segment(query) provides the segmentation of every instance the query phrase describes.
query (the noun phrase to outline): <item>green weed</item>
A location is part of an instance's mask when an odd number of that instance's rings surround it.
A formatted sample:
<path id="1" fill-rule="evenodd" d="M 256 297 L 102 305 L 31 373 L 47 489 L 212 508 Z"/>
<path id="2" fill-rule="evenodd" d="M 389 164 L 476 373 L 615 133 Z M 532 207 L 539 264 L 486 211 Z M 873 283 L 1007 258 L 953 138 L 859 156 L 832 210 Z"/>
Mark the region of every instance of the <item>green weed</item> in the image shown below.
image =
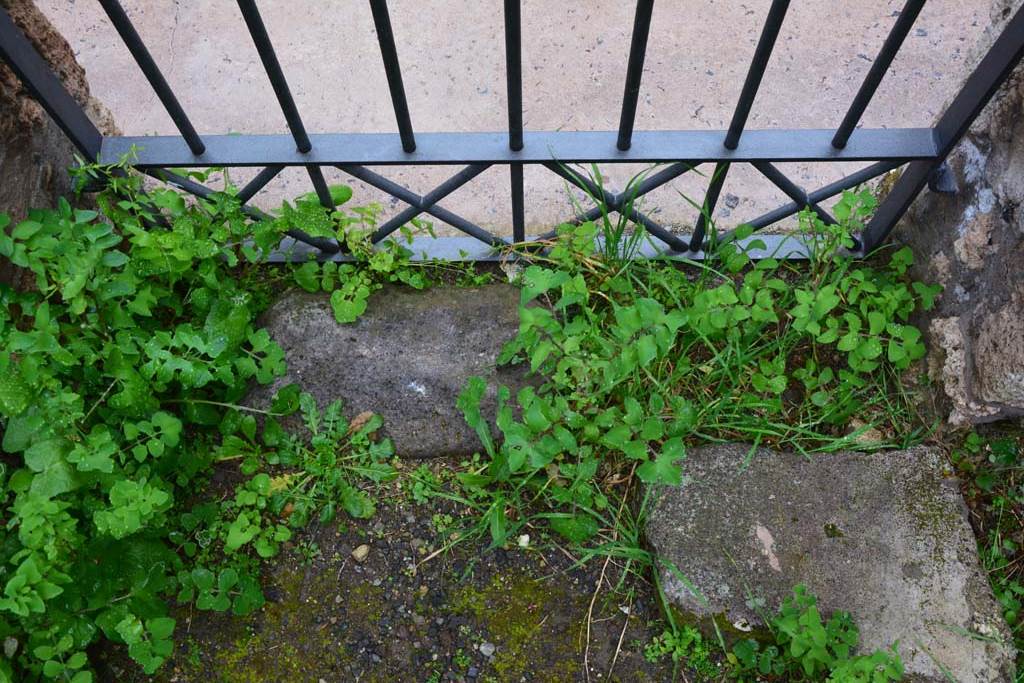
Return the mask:
<path id="1" fill-rule="evenodd" d="M 1021 573 L 1021 561 L 1024 556 L 1024 481 L 1022 474 L 1021 455 L 1024 451 L 1020 430 L 990 431 L 986 434 L 973 431 L 959 438 L 957 446 L 951 451 L 951 460 L 964 484 L 964 494 L 973 511 L 972 520 L 976 527 L 981 562 L 1013 638 L 1018 653 L 1024 651 L 1024 579 Z M 1018 670 L 1022 664 L 1018 655 Z"/>
<path id="2" fill-rule="evenodd" d="M 13 654 L 0 660 L 0 681 L 52 678 L 83 683 L 92 680 L 85 649 L 102 637 L 124 645 L 146 673 L 152 673 L 171 655 L 174 624 L 167 607 L 172 600 L 193 602 L 197 608 L 246 614 L 263 605 L 258 569 L 311 515 L 330 520 L 337 506 L 356 518 L 372 515 L 374 499 L 363 490 L 391 477 L 391 445 L 374 437 L 380 419 L 366 415 L 359 425 L 342 421 L 339 406 L 318 407 L 294 386 L 279 393 L 270 412 L 237 407 L 252 383 L 267 384 L 285 372 L 283 352 L 254 321 L 269 298 L 262 262 L 288 229 L 299 227 L 341 238 L 355 248 L 362 243 L 357 233 L 373 219 L 373 211 L 340 209 L 351 193 L 346 187 L 331 189 L 339 206 L 329 213 L 302 198 L 271 221 L 254 221 L 244 214 L 231 190 L 189 202 L 174 189 L 146 189 L 126 164 L 116 168 L 84 167 L 79 173 L 106 182 L 97 199 L 100 212 L 73 208 L 63 199 L 56 210 L 36 210 L 9 231 L 0 229 L 0 255 L 34 275 L 34 289 L 22 292 L 0 285 L 0 409 L 5 457 L 0 498 L 7 513 L 0 548 L 0 634 Z M 416 286 L 415 269 L 366 253 L 376 279 L 392 277 Z M 229 466 L 242 477 L 221 486 L 214 501 L 201 503 L 211 469 Z M 287 436 L 275 420 L 298 410 L 311 433 L 303 438 Z M 355 275 L 346 282 L 342 312 L 358 309 L 362 286 Z M 190 174 L 206 180 L 210 171 Z"/>
<path id="3" fill-rule="evenodd" d="M 499 356 L 499 363 L 522 362 L 544 379 L 540 387 L 526 387 L 513 397 L 507 388 L 498 387 L 497 438 L 478 406 L 487 389 L 482 378 L 470 379 L 457 403 L 484 446 L 484 457 L 458 476 L 462 487 L 495 545 L 501 545 L 527 523 L 542 523 L 575 546 L 612 531 L 610 501 L 617 496 L 609 482 L 625 482 L 631 473 L 646 484 L 679 484 L 687 447 L 704 442 L 736 440 L 808 451 L 864 446 L 848 425 L 855 414 L 870 426 L 888 427 L 889 439 L 869 446 L 901 445 L 914 438 L 911 404 L 893 381 L 925 353 L 919 331 L 907 321 L 914 309 L 930 307 L 935 289 L 905 280 L 911 257 L 908 249 L 895 252 L 880 269 L 837 256 L 873 206 L 871 194 L 848 195 L 835 207 L 840 226 L 825 226 L 811 211 L 801 214 L 802 230 L 817 246 L 807 269 L 768 259 L 753 263 L 732 241 L 719 246 L 722 271 L 709 264 L 693 264 L 695 274 L 666 261 L 637 261 L 625 269 L 602 258 L 599 225 L 562 226 L 557 240 L 521 272 L 520 330 Z"/>

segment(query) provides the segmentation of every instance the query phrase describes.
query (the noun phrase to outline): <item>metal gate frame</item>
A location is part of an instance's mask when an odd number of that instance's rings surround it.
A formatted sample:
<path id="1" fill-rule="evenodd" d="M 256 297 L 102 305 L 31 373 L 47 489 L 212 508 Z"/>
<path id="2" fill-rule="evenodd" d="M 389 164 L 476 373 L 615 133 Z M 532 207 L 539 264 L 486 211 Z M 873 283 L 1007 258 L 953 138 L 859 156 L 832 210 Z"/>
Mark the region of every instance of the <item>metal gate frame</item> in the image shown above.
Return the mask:
<path id="1" fill-rule="evenodd" d="M 840 125 L 834 129 L 744 130 L 789 5 L 789 0 L 773 0 L 727 131 L 633 131 L 654 0 L 637 0 L 618 131 L 524 131 L 522 115 L 521 0 L 503 0 L 509 130 L 495 133 L 414 133 L 386 0 L 369 0 L 397 123 L 398 134 L 307 133 L 254 0 L 236 0 L 287 122 L 291 135 L 198 135 L 118 0 L 98 0 L 178 129 L 180 136 L 103 136 L 6 12 L 0 8 L 0 56 L 87 159 L 113 164 L 133 151 L 135 168 L 198 196 L 208 196 L 213 190 L 168 169 L 186 167 L 262 167 L 258 175 L 238 192 L 244 208 L 254 219 L 267 216 L 246 203 L 288 165 L 304 167 L 323 206 L 332 206 L 322 167 L 331 165 L 409 205 L 377 228 L 371 239 L 376 244 L 420 214 L 429 214 L 470 236 L 479 249 L 455 251 L 442 237 L 424 244 L 425 256 L 485 260 L 510 243 L 438 204 L 494 164 L 511 168 L 512 242 L 525 243 L 523 165 L 541 165 L 629 218 L 665 245 L 656 253 L 691 258 L 703 255 L 711 217 L 731 165 L 749 163 L 792 200 L 787 204 L 744 223 L 758 230 L 809 207 L 828 223 L 835 222 L 820 202 L 907 163 L 905 170 L 856 241 L 856 252 L 865 256 L 880 245 L 1024 55 L 1024 6 L 1019 8 L 941 117 L 932 128 L 856 128 L 863 114 L 927 0 L 907 0 Z M 715 163 L 698 221 L 690 236 L 673 233 L 633 207 L 632 201 L 707 162 Z M 609 192 L 567 168 L 566 163 L 666 163 L 629 192 L 630 197 Z M 773 164 L 788 161 L 817 162 L 874 161 L 869 166 L 808 194 Z M 463 169 L 425 195 L 419 195 L 366 166 L 463 165 Z M 293 229 L 287 232 L 299 249 L 288 252 L 293 259 L 314 252 L 343 259 L 338 243 Z M 603 210 L 599 207 L 572 221 L 595 219 Z"/>

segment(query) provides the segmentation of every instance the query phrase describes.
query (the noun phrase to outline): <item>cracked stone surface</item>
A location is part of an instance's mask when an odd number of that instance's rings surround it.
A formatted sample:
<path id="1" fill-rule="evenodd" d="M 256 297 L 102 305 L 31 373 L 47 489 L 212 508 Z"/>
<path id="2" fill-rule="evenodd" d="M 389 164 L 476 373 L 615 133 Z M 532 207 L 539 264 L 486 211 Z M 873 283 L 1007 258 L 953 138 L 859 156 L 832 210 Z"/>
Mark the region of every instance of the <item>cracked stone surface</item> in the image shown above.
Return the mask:
<path id="1" fill-rule="evenodd" d="M 270 307 L 262 322 L 286 354 L 288 374 L 269 387 L 258 387 L 249 399 L 253 405 L 266 405 L 276 388 L 294 382 L 313 395 L 322 407 L 341 398 L 348 418 L 368 410 L 384 417 L 383 433 L 394 441 L 399 456 L 415 458 L 473 454 L 481 445 L 455 404 L 469 376 L 479 375 L 488 379 L 490 392 L 482 406 L 483 415 L 494 416 L 496 383 L 508 385 L 514 393 L 526 382 L 523 368 L 495 368 L 495 362 L 501 347 L 517 333 L 519 290 L 509 285 L 496 284 L 473 288 L 436 287 L 421 291 L 395 286 L 386 287 L 372 296 L 365 314 L 352 324 L 339 324 L 335 321 L 327 295 L 292 290 Z"/>
<path id="2" fill-rule="evenodd" d="M 993 683 L 1013 680 L 1013 649 L 1010 635 L 979 564 L 975 542 L 955 480 L 947 476 L 940 451 L 921 447 L 872 455 L 849 452 L 810 456 L 757 449 L 750 458 L 751 445 L 730 444 L 693 449 L 685 460 L 683 486 L 660 489 L 646 528 L 648 539 L 660 556 L 673 563 L 701 595 L 694 594 L 670 569 L 662 570 L 663 584 L 671 600 L 684 611 L 699 616 L 716 615 L 728 632 L 732 623 L 764 624 L 752 601 L 763 600 L 764 609 L 775 611 L 794 586 L 803 583 L 817 596 L 823 615 L 838 610 L 850 611 L 861 632 L 861 652 L 888 647 L 897 641 L 909 680 L 946 682 L 939 665 L 946 666 L 960 683 Z"/>

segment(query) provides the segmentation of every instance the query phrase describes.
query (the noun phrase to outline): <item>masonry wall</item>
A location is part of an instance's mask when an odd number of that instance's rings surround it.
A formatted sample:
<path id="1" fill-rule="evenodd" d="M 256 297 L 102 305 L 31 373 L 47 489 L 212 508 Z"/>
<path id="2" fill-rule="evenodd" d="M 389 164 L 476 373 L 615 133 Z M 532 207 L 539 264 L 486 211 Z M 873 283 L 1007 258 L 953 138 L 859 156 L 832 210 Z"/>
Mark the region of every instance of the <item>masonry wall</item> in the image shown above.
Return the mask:
<path id="1" fill-rule="evenodd" d="M 894 237 L 910 245 L 917 254 L 919 278 L 944 285 L 944 291 L 933 314 L 927 321 L 930 352 L 930 374 L 940 390 L 940 406 L 953 424 L 979 423 L 1024 415 L 1024 179 L 1024 69 L 1022 65 L 993 100 L 949 159 L 959 187 L 956 196 L 924 192 L 898 227 Z M 990 45 L 1019 2 L 1002 0 L 993 4 L 991 27 L 975 49 L 975 59 Z"/>
<path id="2" fill-rule="evenodd" d="M 71 196 L 71 178 L 66 169 L 73 165 L 75 149 L 38 103 L 29 97 L 14 74 L 4 65 L 0 64 L 0 212 L 8 214 L 14 223 L 23 219 L 30 207 L 53 207 L 60 196 Z M 105 132 L 113 132 L 115 128 L 109 112 L 91 96 L 84 69 L 79 65 L 70 46 L 31 0 L 0 0 L 0 6 L 4 7 L 59 76 L 68 90 L 86 109 L 93 121 Z M 0 281 L 24 285 L 24 276 L 7 261 L 0 263 Z"/>

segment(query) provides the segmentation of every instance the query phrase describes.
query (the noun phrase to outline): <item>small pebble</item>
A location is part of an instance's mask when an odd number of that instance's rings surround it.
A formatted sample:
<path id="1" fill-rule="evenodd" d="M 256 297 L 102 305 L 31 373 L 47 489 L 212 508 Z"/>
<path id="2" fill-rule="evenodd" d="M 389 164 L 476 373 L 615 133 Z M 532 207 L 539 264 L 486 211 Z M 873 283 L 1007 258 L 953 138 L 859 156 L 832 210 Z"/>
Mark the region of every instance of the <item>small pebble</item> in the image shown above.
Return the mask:
<path id="1" fill-rule="evenodd" d="M 367 557 L 369 553 L 370 549 L 369 545 L 363 544 L 355 548 L 352 552 L 352 557 L 358 562 L 363 562 Z"/>
<path id="2" fill-rule="evenodd" d="M 479 649 L 480 653 L 487 657 L 492 657 L 496 649 L 495 645 L 489 642 L 485 642 L 480 644 Z"/>
<path id="3" fill-rule="evenodd" d="M 467 677 L 471 679 L 475 679 L 478 675 L 478 670 L 475 666 L 471 666 L 467 672 Z"/>

